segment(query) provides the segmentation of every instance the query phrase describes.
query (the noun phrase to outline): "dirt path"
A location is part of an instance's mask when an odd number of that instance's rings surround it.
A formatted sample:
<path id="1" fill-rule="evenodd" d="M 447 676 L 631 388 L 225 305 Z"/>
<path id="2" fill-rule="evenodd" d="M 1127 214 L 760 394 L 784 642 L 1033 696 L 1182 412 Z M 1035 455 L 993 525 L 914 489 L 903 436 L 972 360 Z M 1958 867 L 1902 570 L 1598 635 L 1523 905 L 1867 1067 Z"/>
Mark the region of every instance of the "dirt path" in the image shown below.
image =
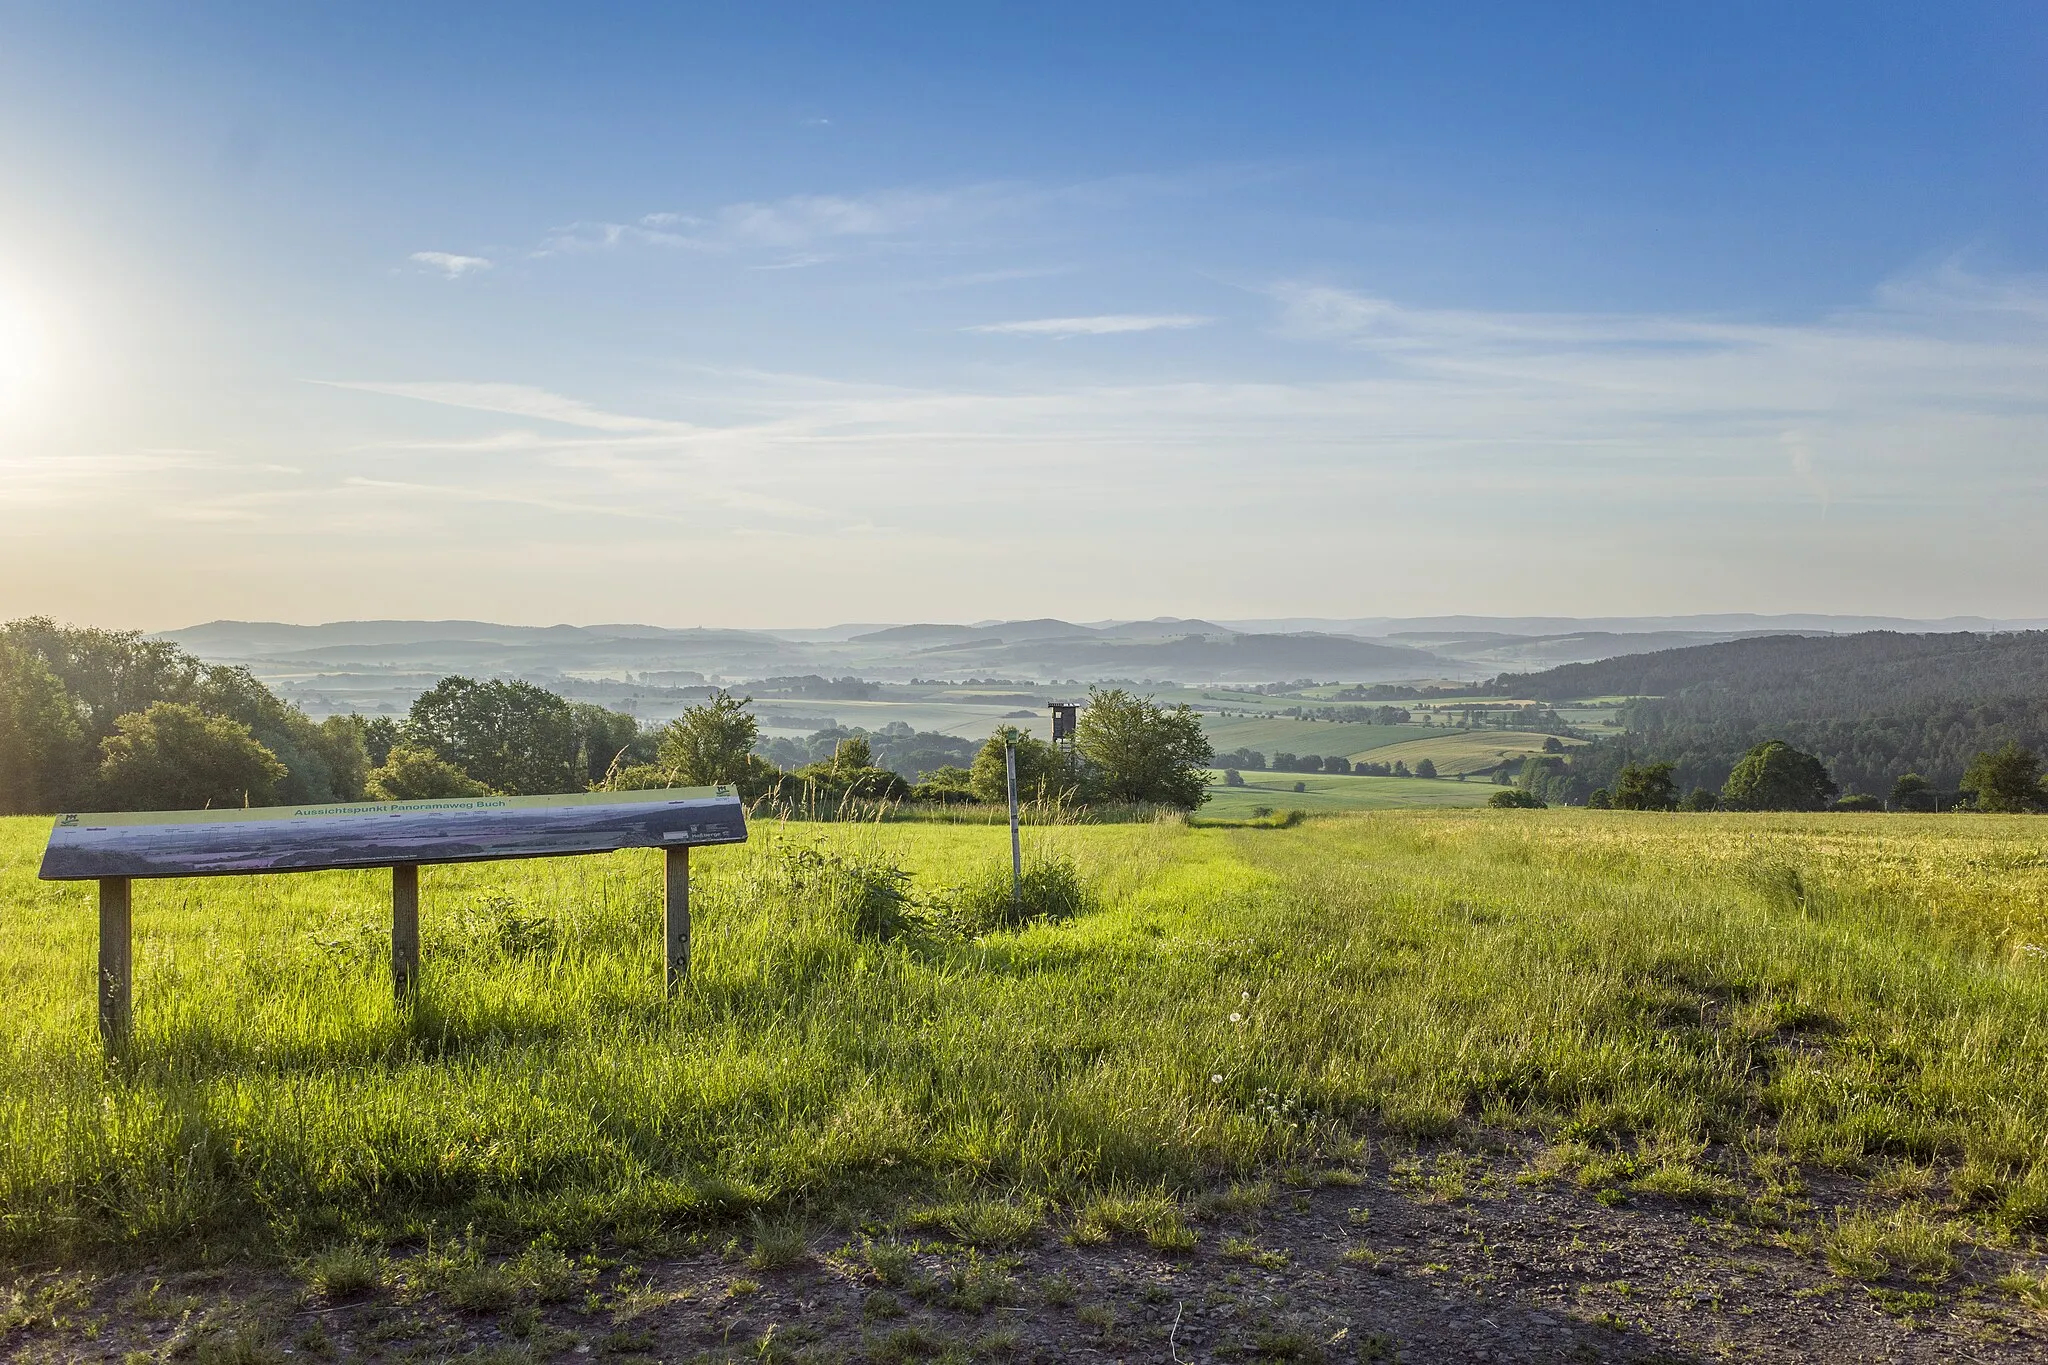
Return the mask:
<path id="1" fill-rule="evenodd" d="M 2048 1360 L 2048 1319 L 1989 1287 L 1990 1276 L 2012 1263 L 1983 1254 L 1941 1285 L 1854 1285 L 1834 1277 L 1816 1257 L 1775 1246 L 1753 1232 L 1675 1205 L 1607 1206 L 1572 1186 L 1517 1183 L 1515 1159 L 1459 1156 L 1366 1164 L 1304 1187 L 1247 1186 L 1211 1199 L 1192 1250 L 1165 1253 L 1134 1237 L 1078 1247 L 1043 1232 L 1008 1250 L 970 1250 L 945 1235 L 819 1234 L 767 1256 L 740 1239 L 690 1255 L 639 1260 L 585 1258 L 573 1286 L 547 1293 L 423 1287 L 401 1272 L 341 1304 L 280 1275 L 237 1271 L 134 1272 L 94 1279 L 43 1272 L 20 1283 L 0 1347 L 15 1361 L 192 1360 L 199 1365 L 261 1365 L 332 1360 L 423 1361 L 466 1358 L 475 1365 L 544 1361 L 838 1360 L 1535 1362 L 1600 1361 L 1930 1362 Z"/>

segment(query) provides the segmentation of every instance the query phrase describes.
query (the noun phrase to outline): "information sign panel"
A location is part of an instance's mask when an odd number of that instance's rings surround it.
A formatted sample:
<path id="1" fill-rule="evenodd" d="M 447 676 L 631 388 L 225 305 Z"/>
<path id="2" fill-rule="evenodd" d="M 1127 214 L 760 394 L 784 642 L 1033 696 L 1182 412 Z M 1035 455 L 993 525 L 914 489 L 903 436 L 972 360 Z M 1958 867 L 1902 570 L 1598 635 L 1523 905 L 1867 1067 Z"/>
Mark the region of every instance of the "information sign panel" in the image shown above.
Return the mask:
<path id="1" fill-rule="evenodd" d="M 41 879 L 59 880 L 203 876 L 476 861 L 602 852 L 637 847 L 679 848 L 743 842 L 747 836 L 744 813 L 735 789 L 723 786 L 525 797 L 483 797 L 440 800 L 173 812 L 68 814 L 57 817 L 41 868 Z"/>

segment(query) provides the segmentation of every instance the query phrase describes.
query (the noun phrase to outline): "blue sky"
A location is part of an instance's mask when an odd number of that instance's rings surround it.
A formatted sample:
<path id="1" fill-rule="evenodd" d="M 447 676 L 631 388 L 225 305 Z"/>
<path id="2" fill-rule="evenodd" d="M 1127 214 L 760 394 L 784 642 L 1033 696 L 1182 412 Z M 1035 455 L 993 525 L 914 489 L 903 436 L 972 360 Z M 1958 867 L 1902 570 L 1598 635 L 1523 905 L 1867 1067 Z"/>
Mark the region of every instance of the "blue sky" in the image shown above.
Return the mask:
<path id="1" fill-rule="evenodd" d="M 1421 6 L 549 6 L 0 6 L 0 609 L 158 627 L 224 616 L 297 620 L 387 615 L 754 625 L 1031 615 L 1586 614 L 1745 610 L 2045 616 L 2039 544 L 2048 407 L 2048 8 L 2032 6 L 1479 6 L 1447 19 Z"/>

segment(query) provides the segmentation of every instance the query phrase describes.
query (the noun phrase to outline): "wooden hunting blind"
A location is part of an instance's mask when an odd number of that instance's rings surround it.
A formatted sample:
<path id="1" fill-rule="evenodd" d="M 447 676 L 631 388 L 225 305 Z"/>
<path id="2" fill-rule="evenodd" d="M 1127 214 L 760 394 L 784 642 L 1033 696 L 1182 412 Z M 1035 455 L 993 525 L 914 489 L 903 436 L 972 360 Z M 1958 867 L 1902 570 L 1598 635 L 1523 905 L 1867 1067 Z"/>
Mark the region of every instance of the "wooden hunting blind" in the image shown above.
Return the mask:
<path id="1" fill-rule="evenodd" d="M 735 788 L 720 786 L 611 793 L 459 799 L 224 810 L 60 815 L 53 828 L 39 874 L 45 880 L 96 880 L 99 884 L 99 1024 L 110 1047 L 127 1039 L 132 1019 L 132 881 L 141 879 L 388 867 L 392 873 L 392 973 L 396 994 L 409 997 L 419 978 L 418 870 L 421 865 L 571 855 L 657 847 L 665 849 L 664 948 L 666 986 L 672 993 L 689 970 L 690 943 L 688 850 L 695 846 L 740 843 L 747 838 L 745 816 Z"/>

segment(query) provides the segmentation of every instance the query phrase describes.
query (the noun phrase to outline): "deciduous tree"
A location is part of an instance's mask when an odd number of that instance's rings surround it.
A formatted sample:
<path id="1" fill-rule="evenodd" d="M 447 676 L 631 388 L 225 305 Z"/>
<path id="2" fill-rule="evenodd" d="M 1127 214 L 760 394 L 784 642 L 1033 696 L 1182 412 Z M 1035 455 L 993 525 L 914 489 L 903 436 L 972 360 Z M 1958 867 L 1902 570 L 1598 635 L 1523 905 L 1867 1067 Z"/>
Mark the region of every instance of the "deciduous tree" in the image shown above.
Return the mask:
<path id="1" fill-rule="evenodd" d="M 574 717 L 566 700 L 533 684 L 516 680 L 477 680 L 457 675 L 443 678 L 414 702 L 403 733 L 407 745 L 426 748 L 494 791 L 517 795 L 573 792 L 586 787 L 577 774 L 578 738 Z"/>
<path id="2" fill-rule="evenodd" d="M 1612 797 L 1613 808 L 1623 810 L 1652 811 L 1670 811 L 1676 807 L 1678 798 L 1673 777 L 1674 765 L 1671 761 L 1625 765 L 1617 775 Z"/>
<path id="3" fill-rule="evenodd" d="M 1974 792 L 1978 810 L 1996 813 L 2024 813 L 2041 809 L 2044 803 L 2041 781 L 2042 762 L 2032 750 L 2010 740 L 1997 749 L 1978 753 L 1965 772 L 1961 784 L 1962 790 Z"/>
<path id="4" fill-rule="evenodd" d="M 1720 793 L 1723 805 L 1734 811 L 1823 811 L 1840 791 L 1820 760 L 1779 740 L 1769 740 L 1750 748 L 1737 763 Z"/>
<path id="5" fill-rule="evenodd" d="M 101 800 L 114 809 L 182 809 L 269 804 L 287 770 L 271 751 L 255 739 L 247 725 L 185 703 L 156 702 L 144 711 L 117 718 L 115 733 L 103 741 L 99 778 Z"/>
<path id="6" fill-rule="evenodd" d="M 1150 699 L 1117 689 L 1091 689 L 1088 703 L 1078 720 L 1075 749 L 1088 766 L 1103 797 L 1113 801 L 1158 803 L 1192 811 L 1206 799 L 1206 776 L 1214 752 L 1197 715 L 1185 703 L 1167 710 Z"/>

